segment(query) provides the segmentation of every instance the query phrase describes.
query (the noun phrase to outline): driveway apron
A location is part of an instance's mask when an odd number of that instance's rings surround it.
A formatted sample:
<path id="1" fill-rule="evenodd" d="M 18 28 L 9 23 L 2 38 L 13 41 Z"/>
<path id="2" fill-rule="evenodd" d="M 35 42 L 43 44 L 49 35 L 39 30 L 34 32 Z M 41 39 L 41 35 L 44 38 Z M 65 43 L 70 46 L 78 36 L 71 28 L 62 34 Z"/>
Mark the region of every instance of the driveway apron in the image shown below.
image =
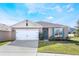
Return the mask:
<path id="1" fill-rule="evenodd" d="M 6 45 L 0 46 L 0 55 L 4 55 L 11 56 L 9 55 L 14 56 L 18 56 L 16 55 L 21 56 L 19 55 L 24 56 L 35 56 L 37 53 L 38 41 L 34 40 L 17 40 L 15 41 L 10 43 Z"/>

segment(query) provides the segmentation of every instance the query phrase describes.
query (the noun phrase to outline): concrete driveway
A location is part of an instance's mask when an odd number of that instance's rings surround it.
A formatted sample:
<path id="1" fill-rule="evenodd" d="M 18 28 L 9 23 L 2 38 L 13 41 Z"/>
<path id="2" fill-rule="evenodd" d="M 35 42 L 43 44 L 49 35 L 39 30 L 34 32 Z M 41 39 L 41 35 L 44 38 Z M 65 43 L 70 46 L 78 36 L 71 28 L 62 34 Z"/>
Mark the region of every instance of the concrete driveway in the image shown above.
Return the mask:
<path id="1" fill-rule="evenodd" d="M 24 56 L 35 56 L 37 53 L 38 41 L 36 41 L 32 40 L 34 41 L 30 40 L 32 41 L 28 40 L 27 41 L 25 40 L 26 41 L 21 40 L 17 40 L 13 42 L 10 42 L 9 44 L 2 46 L 0 46 L 0 55 L 5 55 L 18 56 L 16 55 L 21 56 L 19 55 Z"/>

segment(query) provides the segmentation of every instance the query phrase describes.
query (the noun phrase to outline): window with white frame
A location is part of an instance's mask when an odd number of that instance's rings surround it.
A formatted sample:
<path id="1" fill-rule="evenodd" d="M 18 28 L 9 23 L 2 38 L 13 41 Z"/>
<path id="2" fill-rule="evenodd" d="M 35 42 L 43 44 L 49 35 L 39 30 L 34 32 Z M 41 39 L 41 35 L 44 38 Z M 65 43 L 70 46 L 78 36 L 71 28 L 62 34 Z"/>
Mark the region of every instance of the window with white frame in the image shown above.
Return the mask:
<path id="1" fill-rule="evenodd" d="M 63 28 L 54 28 L 54 37 L 63 37 L 64 32 L 63 34 Z"/>

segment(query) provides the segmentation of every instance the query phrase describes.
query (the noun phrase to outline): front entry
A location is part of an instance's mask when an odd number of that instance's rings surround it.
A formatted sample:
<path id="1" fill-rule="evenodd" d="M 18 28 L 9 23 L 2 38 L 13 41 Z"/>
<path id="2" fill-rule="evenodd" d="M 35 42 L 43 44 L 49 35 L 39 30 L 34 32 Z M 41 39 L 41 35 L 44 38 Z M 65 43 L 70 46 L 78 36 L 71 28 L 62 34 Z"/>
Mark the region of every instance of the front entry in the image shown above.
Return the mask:
<path id="1" fill-rule="evenodd" d="M 46 40 L 48 40 L 48 28 L 43 28 L 43 33 L 45 41 Z"/>

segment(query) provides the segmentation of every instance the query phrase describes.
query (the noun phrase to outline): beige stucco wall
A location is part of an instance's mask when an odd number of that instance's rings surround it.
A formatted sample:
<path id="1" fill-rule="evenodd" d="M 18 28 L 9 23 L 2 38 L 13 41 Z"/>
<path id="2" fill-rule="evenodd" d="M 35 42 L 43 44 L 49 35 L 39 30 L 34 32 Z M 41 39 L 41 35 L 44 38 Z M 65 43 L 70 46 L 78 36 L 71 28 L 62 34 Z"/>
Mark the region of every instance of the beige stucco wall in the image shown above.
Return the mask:
<path id="1" fill-rule="evenodd" d="M 68 27 L 64 27 L 64 38 L 68 37 Z"/>
<path id="2" fill-rule="evenodd" d="M 16 39 L 16 31 L 13 29 L 12 28 L 11 35 L 11 39 L 14 40 Z"/>
<path id="3" fill-rule="evenodd" d="M 12 40 L 11 39 L 11 32 L 9 31 L 0 31 L 0 41 Z"/>
<path id="4" fill-rule="evenodd" d="M 53 32 L 53 28 L 48 28 L 48 38 L 50 38 L 52 36 Z"/>

